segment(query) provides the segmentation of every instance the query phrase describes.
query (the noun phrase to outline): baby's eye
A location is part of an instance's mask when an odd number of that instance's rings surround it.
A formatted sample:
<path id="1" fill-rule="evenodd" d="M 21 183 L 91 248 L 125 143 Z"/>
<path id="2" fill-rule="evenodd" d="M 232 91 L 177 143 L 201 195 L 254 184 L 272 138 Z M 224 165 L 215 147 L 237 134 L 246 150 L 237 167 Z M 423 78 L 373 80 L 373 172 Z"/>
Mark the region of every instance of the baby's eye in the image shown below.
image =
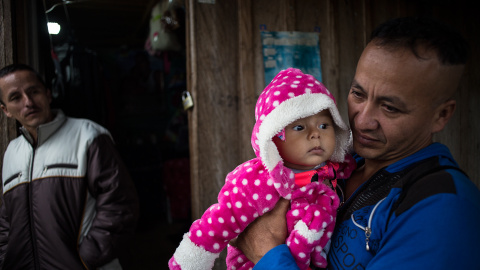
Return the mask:
<path id="1" fill-rule="evenodd" d="M 296 131 L 300 131 L 304 129 L 304 127 L 300 125 L 297 125 L 293 127 L 293 130 Z"/>
<path id="2" fill-rule="evenodd" d="M 328 125 L 329 124 L 320 124 L 319 127 L 319 129 L 327 129 Z"/>

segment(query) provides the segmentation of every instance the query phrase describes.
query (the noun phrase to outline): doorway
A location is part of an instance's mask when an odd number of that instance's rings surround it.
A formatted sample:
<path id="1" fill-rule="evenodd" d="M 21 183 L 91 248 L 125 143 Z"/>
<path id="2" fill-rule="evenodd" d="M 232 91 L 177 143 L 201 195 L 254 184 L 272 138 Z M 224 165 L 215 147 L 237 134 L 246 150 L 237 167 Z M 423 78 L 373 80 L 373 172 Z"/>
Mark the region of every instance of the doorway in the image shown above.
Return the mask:
<path id="1" fill-rule="evenodd" d="M 140 203 L 140 217 L 134 242 L 127 263 L 128 269 L 167 269 L 167 263 L 191 222 L 190 173 L 187 112 L 183 109 L 181 95 L 186 90 L 185 9 L 180 0 L 165 13 L 165 5 L 160 10 L 163 16 L 175 16 L 178 26 L 169 30 L 178 43 L 154 47 L 151 22 L 159 17 L 152 12 L 158 3 L 172 3 L 172 1 L 147 0 L 135 1 L 126 0 L 74 1 L 46 0 L 38 15 L 39 25 L 55 22 L 62 28 L 58 34 L 40 38 L 45 51 L 39 55 L 44 56 L 46 81 L 50 83 L 54 99 L 51 106 L 64 110 L 67 116 L 91 119 L 109 130 L 135 184 Z M 156 41 L 161 41 L 166 36 L 156 35 Z"/>

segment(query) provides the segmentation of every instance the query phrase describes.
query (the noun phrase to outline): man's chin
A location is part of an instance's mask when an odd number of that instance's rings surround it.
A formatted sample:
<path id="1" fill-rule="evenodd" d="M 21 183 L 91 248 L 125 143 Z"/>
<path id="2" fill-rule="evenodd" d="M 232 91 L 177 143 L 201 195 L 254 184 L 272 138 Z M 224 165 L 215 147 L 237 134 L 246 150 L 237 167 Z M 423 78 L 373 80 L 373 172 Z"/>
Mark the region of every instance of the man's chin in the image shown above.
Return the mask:
<path id="1" fill-rule="evenodd" d="M 354 152 L 360 156 L 366 159 L 374 159 L 380 155 L 379 149 L 369 146 L 361 145 L 363 144 L 354 143 Z"/>
<path id="2" fill-rule="evenodd" d="M 46 123 L 47 121 L 43 120 L 45 119 L 41 119 L 33 118 L 35 119 L 30 119 L 23 122 L 25 123 L 21 123 L 23 126 L 33 128 L 37 128 L 41 125 Z"/>

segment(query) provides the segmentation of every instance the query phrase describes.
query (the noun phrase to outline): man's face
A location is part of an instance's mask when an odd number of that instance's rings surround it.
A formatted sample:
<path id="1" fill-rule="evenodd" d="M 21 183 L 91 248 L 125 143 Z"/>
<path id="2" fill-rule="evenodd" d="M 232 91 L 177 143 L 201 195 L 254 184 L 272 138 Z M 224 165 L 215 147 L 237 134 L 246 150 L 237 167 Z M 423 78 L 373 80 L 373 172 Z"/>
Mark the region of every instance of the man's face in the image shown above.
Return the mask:
<path id="1" fill-rule="evenodd" d="M 425 59 L 419 60 L 409 51 L 401 49 L 394 51 L 379 47 L 370 43 L 364 51 L 359 61 L 356 72 L 348 97 L 348 116 L 353 135 L 354 151 L 364 158 L 388 165 L 413 153 L 429 145 L 432 140 L 432 133 L 437 132 L 444 127 L 438 121 L 440 103 L 437 97 L 444 92 L 445 87 L 455 86 L 455 84 L 448 81 L 448 68 L 441 67 L 439 62 L 432 52 L 424 51 L 422 55 Z"/>
<path id="2" fill-rule="evenodd" d="M 328 110 L 323 110 L 322 112 L 308 117 L 297 120 L 286 127 L 285 128 L 285 142 L 274 136 L 273 140 L 276 145 L 281 157 L 283 158 L 284 164 L 288 168 L 301 170 L 312 169 L 316 166 L 329 159 L 332 155 L 335 149 L 335 136 L 334 123 Z"/>
<path id="3" fill-rule="evenodd" d="M 17 120 L 32 134 L 36 134 L 36 128 L 40 125 L 49 122 L 51 119 L 51 112 L 50 108 L 51 98 L 50 92 L 37 78 L 33 72 L 26 70 L 20 70 L 12 73 L 0 79 L 0 88 L 1 100 L 5 103 L 1 107 L 6 115 L 6 116 Z"/>

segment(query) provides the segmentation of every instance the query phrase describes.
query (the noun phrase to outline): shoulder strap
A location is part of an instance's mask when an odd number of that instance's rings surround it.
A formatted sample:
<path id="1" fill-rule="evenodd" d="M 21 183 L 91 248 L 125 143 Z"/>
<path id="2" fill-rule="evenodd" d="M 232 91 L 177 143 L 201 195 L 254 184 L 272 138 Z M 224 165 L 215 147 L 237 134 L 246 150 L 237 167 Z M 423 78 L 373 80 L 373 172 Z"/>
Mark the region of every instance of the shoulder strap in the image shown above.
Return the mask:
<path id="1" fill-rule="evenodd" d="M 420 162 L 413 165 L 410 172 L 405 175 L 394 187 L 402 188 L 402 190 L 399 197 L 390 210 L 389 217 L 390 220 L 391 215 L 395 212 L 404 201 L 410 189 L 417 183 L 422 179 L 431 175 L 438 172 L 449 169 L 457 170 L 463 174 L 468 178 L 468 175 L 464 171 L 459 168 L 455 166 L 447 165 L 438 165 L 438 157 L 433 157 Z"/>

